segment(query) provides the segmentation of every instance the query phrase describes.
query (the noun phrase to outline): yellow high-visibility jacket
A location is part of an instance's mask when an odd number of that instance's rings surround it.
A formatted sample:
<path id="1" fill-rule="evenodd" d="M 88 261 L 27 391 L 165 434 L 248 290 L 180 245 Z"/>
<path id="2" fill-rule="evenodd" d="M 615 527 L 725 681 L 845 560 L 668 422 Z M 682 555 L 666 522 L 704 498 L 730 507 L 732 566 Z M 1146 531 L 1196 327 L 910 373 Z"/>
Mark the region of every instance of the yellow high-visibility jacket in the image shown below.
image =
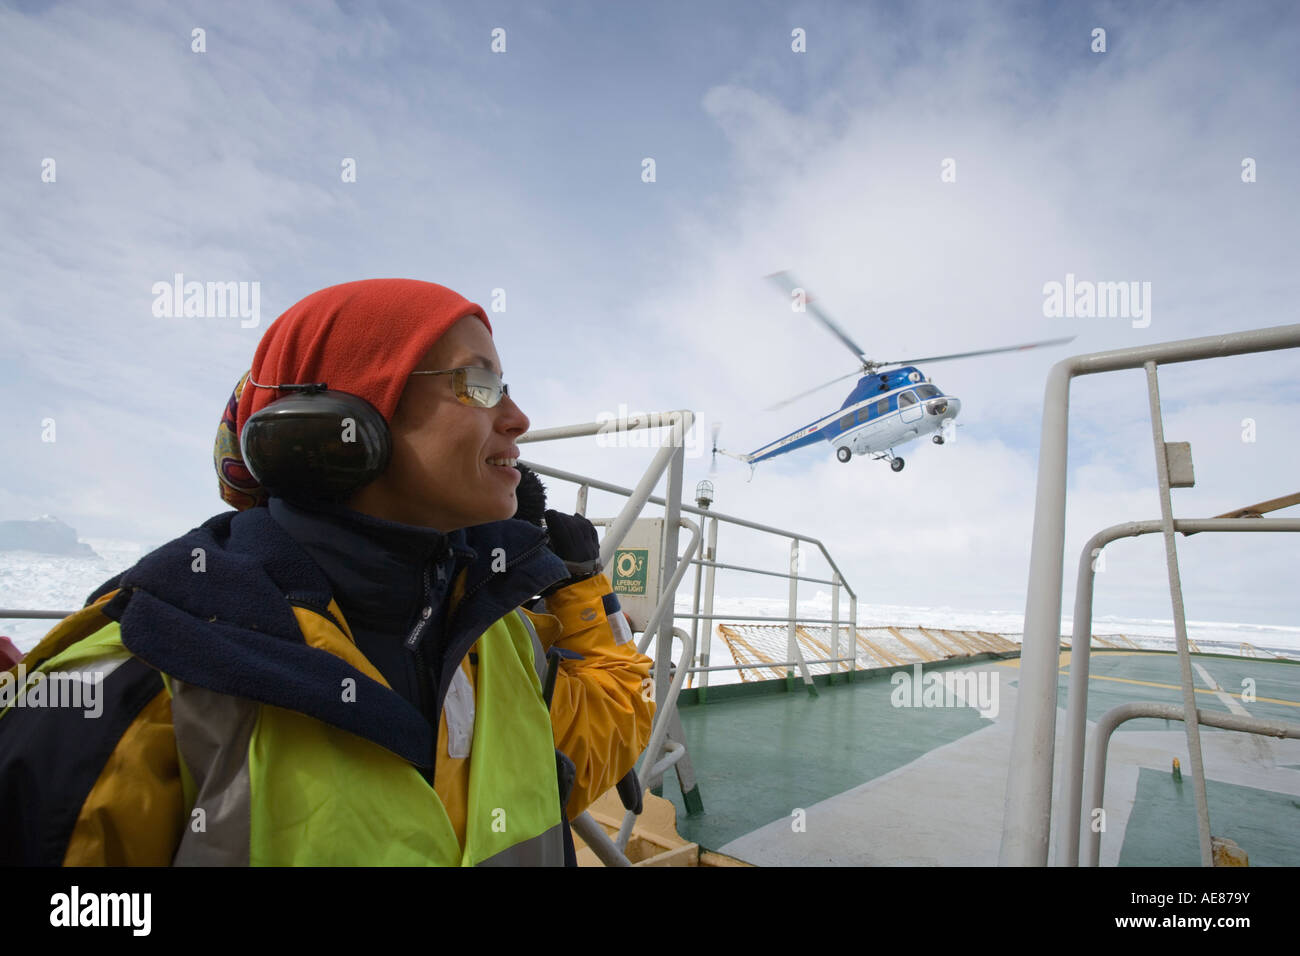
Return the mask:
<path id="1" fill-rule="evenodd" d="M 603 574 L 551 593 L 541 614 L 507 606 L 563 577 L 562 562 L 508 530 L 514 565 L 482 587 L 477 565 L 462 570 L 451 591 L 451 613 L 487 622 L 451 682 L 457 700 L 442 708 L 436 735 L 420 713 L 393 691 L 355 645 L 344 617 L 304 554 L 259 510 L 221 516 L 152 554 L 122 579 L 121 588 L 61 622 L 9 675 L 11 687 L 22 673 L 29 697 L 0 711 L 0 862 L 41 864 L 302 863 L 409 864 L 554 863 L 559 819 L 554 748 L 571 758 L 577 774 L 564 814 L 572 819 L 631 769 L 648 740 L 654 706 L 645 690 L 651 664 L 610 620 L 618 605 Z M 564 650 L 548 720 L 536 663 L 552 645 Z M 204 577 L 191 576 L 195 547 L 205 549 Z M 81 687 L 80 711 L 67 691 Z"/>

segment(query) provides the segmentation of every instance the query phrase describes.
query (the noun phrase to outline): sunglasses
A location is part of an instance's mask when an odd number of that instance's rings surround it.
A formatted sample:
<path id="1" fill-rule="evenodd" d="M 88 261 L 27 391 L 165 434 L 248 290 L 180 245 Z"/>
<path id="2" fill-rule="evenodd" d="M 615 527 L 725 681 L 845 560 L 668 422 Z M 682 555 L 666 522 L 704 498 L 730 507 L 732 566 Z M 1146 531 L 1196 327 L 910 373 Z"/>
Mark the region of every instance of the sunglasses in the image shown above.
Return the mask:
<path id="1" fill-rule="evenodd" d="M 508 387 L 495 372 L 481 366 L 472 366 L 448 370 L 430 371 L 413 371 L 411 375 L 451 375 L 455 397 L 464 405 L 483 408 L 492 408 L 499 404 L 502 397 L 509 395 Z"/>

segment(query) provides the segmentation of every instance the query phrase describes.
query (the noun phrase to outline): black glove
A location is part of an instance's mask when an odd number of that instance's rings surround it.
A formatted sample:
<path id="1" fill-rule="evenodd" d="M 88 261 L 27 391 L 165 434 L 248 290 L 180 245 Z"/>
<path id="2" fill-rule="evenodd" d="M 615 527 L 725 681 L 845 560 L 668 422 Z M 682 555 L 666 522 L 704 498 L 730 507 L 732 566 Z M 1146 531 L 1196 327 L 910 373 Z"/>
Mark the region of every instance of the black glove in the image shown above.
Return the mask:
<path id="1" fill-rule="evenodd" d="M 526 521 L 539 527 L 543 527 L 543 517 L 546 507 L 546 489 L 534 471 L 518 463 L 515 468 L 521 473 L 521 480 L 516 489 L 517 510 L 513 518 Z"/>
<path id="2" fill-rule="evenodd" d="M 640 815 L 643 811 L 643 792 L 635 767 L 627 773 L 616 785 L 620 799 L 625 808 L 632 811 L 636 815 Z"/>
<path id="3" fill-rule="evenodd" d="M 564 561 L 570 572 L 569 584 L 592 576 L 601 571 L 598 536 L 594 525 L 581 515 L 566 515 L 555 510 L 545 510 L 545 526 L 549 534 L 551 550 Z"/>
<path id="4" fill-rule="evenodd" d="M 562 751 L 555 749 L 557 780 L 561 808 L 562 812 L 567 805 L 576 781 L 576 767 L 572 760 Z"/>

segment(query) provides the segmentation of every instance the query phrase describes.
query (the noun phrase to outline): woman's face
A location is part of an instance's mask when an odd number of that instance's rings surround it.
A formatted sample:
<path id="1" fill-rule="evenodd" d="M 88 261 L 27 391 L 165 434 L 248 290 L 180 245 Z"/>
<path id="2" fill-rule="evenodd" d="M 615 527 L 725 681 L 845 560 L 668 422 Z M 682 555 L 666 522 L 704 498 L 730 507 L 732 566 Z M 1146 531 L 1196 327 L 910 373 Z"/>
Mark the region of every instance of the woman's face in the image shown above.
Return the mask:
<path id="1" fill-rule="evenodd" d="M 390 424 L 393 445 L 391 462 L 382 476 L 361 490 L 349 503 L 354 510 L 392 521 L 447 531 L 512 517 L 517 509 L 515 490 L 521 477 L 513 465 L 520 453 L 513 440 L 529 428 L 529 420 L 507 395 L 493 408 L 466 406 L 455 397 L 452 376 L 410 376 Z M 478 317 L 468 316 L 455 323 L 425 355 L 416 370 L 442 370 L 482 365 L 499 375 L 503 372 L 489 332 Z"/>

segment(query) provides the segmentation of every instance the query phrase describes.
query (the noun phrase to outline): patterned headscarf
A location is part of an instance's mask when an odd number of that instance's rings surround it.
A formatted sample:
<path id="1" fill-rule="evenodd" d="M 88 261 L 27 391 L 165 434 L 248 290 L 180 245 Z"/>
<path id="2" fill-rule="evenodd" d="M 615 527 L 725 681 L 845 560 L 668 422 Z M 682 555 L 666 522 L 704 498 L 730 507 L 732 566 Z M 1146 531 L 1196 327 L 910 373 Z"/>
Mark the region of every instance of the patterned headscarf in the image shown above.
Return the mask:
<path id="1" fill-rule="evenodd" d="M 241 377 L 227 403 L 218 428 L 213 452 L 222 500 L 239 510 L 266 504 L 267 493 L 251 474 L 241 456 L 239 438 L 247 418 L 283 394 L 265 385 L 324 382 L 329 388 L 357 395 L 372 403 L 390 424 L 408 377 L 431 347 L 456 321 L 473 314 L 492 332 L 483 309 L 448 288 L 433 283 L 406 279 L 374 279 L 336 285 L 311 294 L 290 308 L 270 326 L 259 344 L 251 370 Z"/>
<path id="2" fill-rule="evenodd" d="M 214 450 L 214 460 L 219 480 L 219 490 L 221 498 L 237 510 L 264 505 L 267 499 L 266 492 L 249 471 L 242 457 L 239 444 L 237 420 L 239 401 L 250 374 L 246 372 L 240 379 L 228 401 L 217 431 Z"/>

